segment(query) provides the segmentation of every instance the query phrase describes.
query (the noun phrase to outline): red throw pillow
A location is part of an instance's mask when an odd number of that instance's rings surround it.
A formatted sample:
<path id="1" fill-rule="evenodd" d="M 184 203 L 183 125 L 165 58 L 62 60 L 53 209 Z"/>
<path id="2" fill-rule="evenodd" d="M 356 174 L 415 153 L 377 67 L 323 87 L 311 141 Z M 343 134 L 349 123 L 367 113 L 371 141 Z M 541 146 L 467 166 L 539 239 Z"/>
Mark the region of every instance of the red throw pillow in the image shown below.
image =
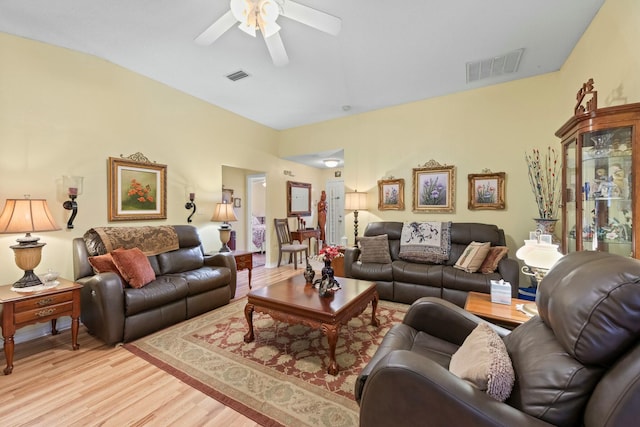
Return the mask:
<path id="1" fill-rule="evenodd" d="M 110 253 L 107 254 L 90 257 L 87 259 L 93 268 L 95 273 L 115 272 L 121 279 L 123 287 L 128 283 L 121 274 L 114 262 L 112 257 Z"/>
<path id="2" fill-rule="evenodd" d="M 121 274 L 131 287 L 140 288 L 152 281 L 156 278 L 155 273 L 146 255 L 138 248 L 130 249 L 117 249 L 111 252 L 114 263 Z"/>

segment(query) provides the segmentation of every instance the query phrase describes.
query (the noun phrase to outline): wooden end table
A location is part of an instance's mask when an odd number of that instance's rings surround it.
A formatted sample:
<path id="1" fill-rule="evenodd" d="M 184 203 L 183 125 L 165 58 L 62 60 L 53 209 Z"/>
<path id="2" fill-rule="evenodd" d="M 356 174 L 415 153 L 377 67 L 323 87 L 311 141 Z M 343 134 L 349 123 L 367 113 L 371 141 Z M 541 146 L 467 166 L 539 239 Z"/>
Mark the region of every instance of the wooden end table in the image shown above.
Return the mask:
<path id="1" fill-rule="evenodd" d="M 76 351 L 79 347 L 77 340 L 78 336 L 80 309 L 80 291 L 83 285 L 64 279 L 58 279 L 60 283 L 57 287 L 43 291 L 26 293 L 20 292 L 15 292 L 11 290 L 12 285 L 6 285 L 0 286 L 0 302 L 3 306 L 2 319 L 2 333 L 4 340 L 4 349 L 7 365 L 3 372 L 7 375 L 11 374 L 13 369 L 14 343 L 14 337 L 16 329 L 28 325 L 51 320 L 52 335 L 57 335 L 56 322 L 60 316 L 71 316 L 72 348 Z"/>
<path id="2" fill-rule="evenodd" d="M 528 321 L 531 317 L 526 314 L 516 310 L 516 304 L 522 304 L 531 303 L 531 301 L 512 298 L 510 305 L 505 304 L 491 303 L 491 298 L 490 294 L 474 292 L 469 292 L 466 301 L 464 309 L 478 316 L 501 325 L 504 325 L 512 328 Z"/>
<path id="3" fill-rule="evenodd" d="M 249 330 L 244 337 L 244 342 L 251 342 L 255 339 L 253 324 L 253 311 L 268 313 L 274 319 L 292 324 L 301 323 L 322 331 L 327 337 L 329 345 L 329 353 L 330 361 L 327 372 L 332 375 L 337 375 L 338 367 L 335 355 L 337 341 L 340 326 L 346 323 L 352 318 L 362 313 L 371 301 L 372 307 L 371 325 L 378 326 L 376 311 L 379 297 L 377 292 L 375 283 L 356 279 L 336 278 L 340 284 L 341 289 L 336 291 L 331 297 L 320 297 L 317 289 L 306 283 L 304 277 L 300 274 L 286 280 L 249 292 L 247 296 L 248 301 L 245 307 L 245 316 L 248 324 Z"/>
<path id="4" fill-rule="evenodd" d="M 236 271 L 241 271 L 247 268 L 248 272 L 248 281 L 249 289 L 251 289 L 251 284 L 253 261 L 253 253 L 248 251 L 242 251 L 238 250 L 236 251 L 232 251 L 236 264 Z"/>

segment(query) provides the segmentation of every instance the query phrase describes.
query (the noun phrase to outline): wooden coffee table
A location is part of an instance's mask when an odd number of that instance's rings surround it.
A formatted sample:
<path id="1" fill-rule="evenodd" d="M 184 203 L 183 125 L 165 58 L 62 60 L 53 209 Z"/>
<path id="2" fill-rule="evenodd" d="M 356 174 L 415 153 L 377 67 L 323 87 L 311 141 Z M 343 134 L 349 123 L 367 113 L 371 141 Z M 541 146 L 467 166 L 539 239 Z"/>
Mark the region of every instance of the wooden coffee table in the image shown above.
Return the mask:
<path id="1" fill-rule="evenodd" d="M 248 301 L 245 307 L 245 315 L 248 324 L 249 330 L 244 337 L 244 342 L 251 342 L 255 339 L 253 324 L 253 311 L 267 313 L 274 319 L 292 324 L 301 323 L 320 330 L 326 335 L 328 340 L 330 361 L 327 372 L 332 375 L 337 375 L 338 369 L 335 354 L 339 330 L 341 325 L 345 324 L 352 318 L 362 313 L 370 302 L 372 303 L 372 315 L 371 322 L 373 326 L 378 326 L 376 311 L 379 297 L 377 292 L 375 283 L 366 281 L 344 278 L 336 278 L 342 287 L 329 297 L 320 297 L 317 289 L 306 283 L 304 278 L 301 274 L 289 279 L 258 289 L 250 291 L 247 297 Z"/>
<path id="2" fill-rule="evenodd" d="M 504 304 L 492 303 L 490 294 L 474 292 L 469 292 L 467 298 L 464 309 L 478 316 L 486 319 L 495 323 L 513 328 L 529 320 L 531 317 L 515 309 L 517 304 L 522 304 L 531 303 L 531 301 L 512 298 L 510 305 Z"/>

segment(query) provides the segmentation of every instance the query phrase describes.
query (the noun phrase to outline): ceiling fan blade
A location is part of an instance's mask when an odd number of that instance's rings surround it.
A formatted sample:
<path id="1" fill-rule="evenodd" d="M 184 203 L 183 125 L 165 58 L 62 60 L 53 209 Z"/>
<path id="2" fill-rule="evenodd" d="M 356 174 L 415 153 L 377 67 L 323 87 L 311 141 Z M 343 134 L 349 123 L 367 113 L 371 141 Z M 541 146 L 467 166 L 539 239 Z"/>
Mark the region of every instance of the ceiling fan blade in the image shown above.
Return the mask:
<path id="1" fill-rule="evenodd" d="M 228 11 L 201 34 L 194 41 L 199 45 L 206 46 L 211 44 L 216 41 L 219 37 L 232 27 L 232 26 L 238 22 L 233 15 L 231 11 Z"/>
<path id="2" fill-rule="evenodd" d="M 292 1 L 285 1 L 282 7 L 282 15 L 290 19 L 292 19 L 331 35 L 338 35 L 341 29 L 341 19 L 326 13 Z"/>
<path id="3" fill-rule="evenodd" d="M 284 66 L 288 64 L 289 60 L 283 43 L 279 33 L 276 33 L 271 36 L 264 38 L 266 44 L 274 65 L 279 66 Z"/>

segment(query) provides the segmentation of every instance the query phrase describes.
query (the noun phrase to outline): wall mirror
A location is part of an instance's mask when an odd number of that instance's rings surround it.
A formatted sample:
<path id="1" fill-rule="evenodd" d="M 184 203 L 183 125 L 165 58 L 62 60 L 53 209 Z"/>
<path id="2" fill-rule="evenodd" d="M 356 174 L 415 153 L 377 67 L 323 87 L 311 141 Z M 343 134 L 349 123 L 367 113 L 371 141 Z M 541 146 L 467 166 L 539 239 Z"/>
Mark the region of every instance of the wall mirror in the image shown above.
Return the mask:
<path id="1" fill-rule="evenodd" d="M 311 216 L 311 184 L 297 182 L 287 181 L 287 217 L 304 216 Z"/>

